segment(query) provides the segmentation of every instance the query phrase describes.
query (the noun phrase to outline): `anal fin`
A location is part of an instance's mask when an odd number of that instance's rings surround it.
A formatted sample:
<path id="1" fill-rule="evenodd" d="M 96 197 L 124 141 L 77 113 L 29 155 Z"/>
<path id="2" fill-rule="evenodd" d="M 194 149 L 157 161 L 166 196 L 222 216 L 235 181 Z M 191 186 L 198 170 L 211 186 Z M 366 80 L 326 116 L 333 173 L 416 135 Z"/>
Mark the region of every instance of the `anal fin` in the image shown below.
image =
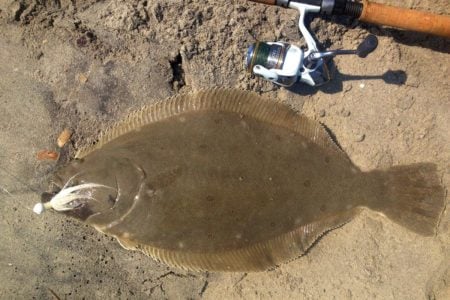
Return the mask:
<path id="1" fill-rule="evenodd" d="M 128 240 L 123 240 L 118 238 L 119 243 L 126 249 L 135 250 L 139 250 L 156 260 L 164 263 L 172 267 L 193 271 L 214 271 L 247 272 L 262 271 L 279 266 L 281 264 L 297 258 L 305 253 L 314 243 L 318 239 L 327 232 L 343 225 L 351 220 L 359 211 L 359 209 L 355 209 L 328 217 L 316 222 L 311 223 L 301 226 L 294 230 L 267 241 L 261 242 L 237 249 L 226 250 L 212 253 L 190 252 L 181 248 L 176 250 L 159 248 L 148 245 L 144 245 Z"/>

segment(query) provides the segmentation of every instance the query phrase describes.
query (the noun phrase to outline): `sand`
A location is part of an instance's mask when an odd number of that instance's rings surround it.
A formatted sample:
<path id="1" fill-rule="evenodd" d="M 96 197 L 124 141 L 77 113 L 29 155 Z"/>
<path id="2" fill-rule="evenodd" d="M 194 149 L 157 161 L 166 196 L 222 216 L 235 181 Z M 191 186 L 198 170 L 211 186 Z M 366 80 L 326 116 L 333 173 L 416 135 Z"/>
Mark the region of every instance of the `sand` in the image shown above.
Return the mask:
<path id="1" fill-rule="evenodd" d="M 42 149 L 57 150 L 56 138 L 65 127 L 71 128 L 74 133 L 70 143 L 62 150 L 60 164 L 71 158 L 78 146 L 95 141 L 98 132 L 131 110 L 171 95 L 217 86 L 224 86 L 252 90 L 284 102 L 326 125 L 355 164 L 365 170 L 419 162 L 437 163 L 445 187 L 450 186 L 450 40 L 363 24 L 344 18 L 312 21 L 312 28 L 319 40 L 331 48 L 355 48 L 368 33 L 379 36 L 379 48 L 364 60 L 351 56 L 335 58 L 334 80 L 320 89 L 301 85 L 288 90 L 249 76 L 242 67 L 246 47 L 257 39 L 271 41 L 280 39 L 298 44 L 302 43 L 296 28 L 296 12 L 239 1 L 128 1 L 112 0 L 60 1 L 1 0 L 0 7 L 0 299 L 55 299 L 54 294 L 61 299 L 138 299 L 147 298 L 194 299 L 287 298 L 306 299 L 450 299 L 450 218 L 448 209 L 444 212 L 436 237 L 422 237 L 395 224 L 385 217 L 368 210 L 346 225 L 327 234 L 303 257 L 270 271 L 258 273 L 192 273 L 169 268 L 137 252 L 126 251 L 115 241 L 76 221 L 52 212 L 37 216 L 31 210 L 43 191 L 48 190 L 50 177 L 57 164 L 52 161 L 38 161 L 35 154 Z M 450 15 L 448 0 L 385 0 L 383 2 Z"/>

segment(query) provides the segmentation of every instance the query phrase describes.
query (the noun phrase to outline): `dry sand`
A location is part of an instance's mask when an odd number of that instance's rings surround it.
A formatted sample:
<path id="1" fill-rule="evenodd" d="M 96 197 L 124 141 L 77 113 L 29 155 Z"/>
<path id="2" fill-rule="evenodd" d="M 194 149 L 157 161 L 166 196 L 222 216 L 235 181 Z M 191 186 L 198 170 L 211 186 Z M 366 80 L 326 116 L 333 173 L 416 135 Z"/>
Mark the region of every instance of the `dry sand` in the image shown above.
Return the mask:
<path id="1" fill-rule="evenodd" d="M 354 57 L 338 57 L 335 81 L 319 90 L 301 85 L 290 91 L 250 77 L 243 71 L 242 62 L 247 46 L 257 39 L 270 41 L 280 39 L 300 44 L 296 26 L 296 12 L 239 1 L 166 1 L 74 0 L 31 1 L 0 0 L 0 299 L 53 299 L 52 291 L 62 299 L 161 298 L 214 298 L 379 299 L 450 299 L 450 224 L 448 208 L 445 212 L 435 237 L 421 237 L 395 224 L 383 216 L 367 211 L 348 224 L 327 234 L 305 256 L 271 271 L 247 274 L 191 273 L 169 268 L 138 253 L 124 250 L 113 240 L 84 225 L 55 213 L 37 216 L 30 210 L 46 189 L 55 163 L 36 161 L 36 153 L 42 149 L 56 149 L 56 137 L 63 128 L 70 127 L 75 133 L 69 146 L 63 151 L 61 161 L 69 159 L 81 144 L 94 141 L 96 133 L 131 110 L 149 102 L 175 94 L 219 85 L 253 90 L 285 102 L 329 127 L 355 164 L 366 170 L 419 162 L 431 162 L 438 165 L 445 187 L 450 186 L 450 41 L 445 39 L 360 24 L 344 18 L 334 19 L 337 23 L 317 19 L 311 25 L 318 38 L 331 48 L 353 48 L 370 32 L 379 36 L 380 47 L 365 60 Z M 385 0 L 386 2 L 450 15 L 449 0 Z"/>

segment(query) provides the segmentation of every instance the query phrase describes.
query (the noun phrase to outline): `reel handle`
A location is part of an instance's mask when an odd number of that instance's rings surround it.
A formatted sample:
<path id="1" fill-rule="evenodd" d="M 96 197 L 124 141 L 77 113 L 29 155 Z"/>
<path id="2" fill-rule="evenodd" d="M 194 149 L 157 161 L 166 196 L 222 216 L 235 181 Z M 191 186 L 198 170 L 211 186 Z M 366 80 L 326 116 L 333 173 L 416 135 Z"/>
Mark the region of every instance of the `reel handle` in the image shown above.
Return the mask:
<path id="1" fill-rule="evenodd" d="M 419 32 L 450 38 L 450 16 L 441 15 L 409 9 L 402 8 L 376 3 L 372 3 L 366 0 L 364 0 L 362 13 L 358 20 L 365 22 L 380 25 L 384 25 Z"/>
<path id="2" fill-rule="evenodd" d="M 357 48 L 355 52 L 360 58 L 364 58 L 368 56 L 367 55 L 371 53 L 377 48 L 378 44 L 378 40 L 376 36 L 374 35 L 368 35 L 364 40 Z"/>

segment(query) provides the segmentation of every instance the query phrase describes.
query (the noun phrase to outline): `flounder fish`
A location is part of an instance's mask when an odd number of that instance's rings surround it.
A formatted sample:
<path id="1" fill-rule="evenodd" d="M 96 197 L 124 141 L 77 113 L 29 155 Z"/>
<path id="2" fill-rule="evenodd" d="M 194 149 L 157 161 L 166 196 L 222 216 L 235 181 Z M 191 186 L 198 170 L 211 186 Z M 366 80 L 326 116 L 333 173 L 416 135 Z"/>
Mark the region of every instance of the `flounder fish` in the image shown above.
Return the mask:
<path id="1" fill-rule="evenodd" d="M 214 89 L 174 97 L 142 108 L 104 132 L 95 145 L 82 148 L 70 163 L 56 172 L 54 182 L 61 188 L 49 202 L 36 204 L 35 211 L 39 213 L 48 208 L 68 214 L 117 239 L 125 249 L 138 250 L 167 265 L 194 271 L 259 271 L 268 269 L 301 256 L 323 234 L 350 221 L 365 207 L 382 213 L 395 222 L 421 235 L 431 235 L 435 233 L 444 205 L 444 188 L 440 183 L 435 164 L 422 163 L 368 172 L 361 172 L 334 142 L 321 124 L 297 113 L 285 105 L 242 90 Z"/>

